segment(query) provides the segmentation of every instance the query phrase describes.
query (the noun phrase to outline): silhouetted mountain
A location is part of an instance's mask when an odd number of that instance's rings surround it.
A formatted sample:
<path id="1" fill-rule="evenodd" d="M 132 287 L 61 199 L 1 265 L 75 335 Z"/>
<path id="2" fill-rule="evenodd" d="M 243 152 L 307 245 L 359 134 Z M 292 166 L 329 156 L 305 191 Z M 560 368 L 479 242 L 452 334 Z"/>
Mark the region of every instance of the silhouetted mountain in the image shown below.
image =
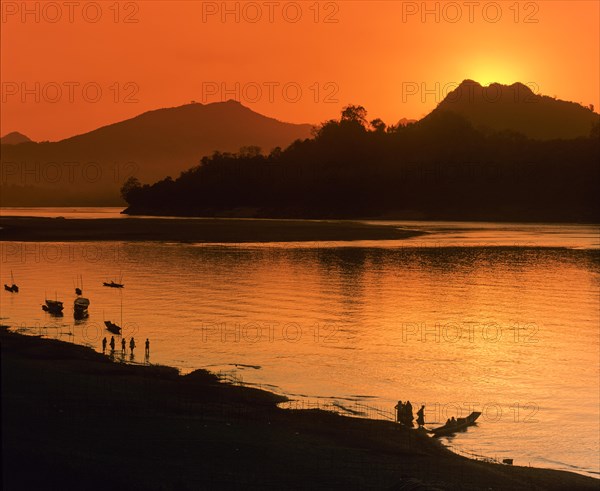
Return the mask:
<path id="1" fill-rule="evenodd" d="M 143 185 L 132 178 L 121 190 L 129 205 L 127 213 L 165 215 L 312 218 L 369 218 L 596 222 L 600 219 L 595 188 L 600 179 L 600 140 L 597 136 L 566 140 L 533 140 L 513 132 L 485 133 L 478 130 L 464 117 L 451 111 L 436 111 L 415 124 L 385 128 L 379 124 L 367 123 L 366 110 L 360 106 L 348 106 L 343 110 L 341 120 L 329 120 L 316 130 L 314 138 L 295 142 L 285 150 L 273 152 L 268 156 L 249 153 L 235 155 L 218 153 L 202 159 L 201 164 L 183 173 L 175 180 L 168 178 L 151 185 Z"/>
<path id="2" fill-rule="evenodd" d="M 33 141 L 25 135 L 21 133 L 15 131 L 7 134 L 0 138 L 0 144 L 9 145 L 14 145 L 27 142 Z"/>
<path id="3" fill-rule="evenodd" d="M 578 104 L 536 94 L 527 86 L 521 83 L 506 85 L 495 83 L 485 86 L 471 80 L 464 80 L 454 91 L 450 92 L 431 114 L 443 111 L 450 111 L 462 115 L 478 129 L 485 133 L 504 131 L 520 133 L 530 138 L 543 140 L 556 139 L 569 139 L 589 136 L 594 125 L 598 123 L 600 116 L 591 109 Z"/>
<path id="4" fill-rule="evenodd" d="M 276 147 L 285 147 L 295 140 L 309 137 L 312 125 L 286 123 L 258 114 L 238 102 L 231 101 L 202 105 L 197 103 L 146 112 L 134 118 L 99 128 L 93 131 L 56 142 L 30 143 L 2 146 L 3 184 L 2 205 L 69 205 L 74 204 L 113 205 L 122 203 L 118 190 L 125 180 L 132 175 L 147 181 L 178 174 L 202 157 L 215 151 L 234 152 L 245 146 L 257 146 L 268 152 Z"/>

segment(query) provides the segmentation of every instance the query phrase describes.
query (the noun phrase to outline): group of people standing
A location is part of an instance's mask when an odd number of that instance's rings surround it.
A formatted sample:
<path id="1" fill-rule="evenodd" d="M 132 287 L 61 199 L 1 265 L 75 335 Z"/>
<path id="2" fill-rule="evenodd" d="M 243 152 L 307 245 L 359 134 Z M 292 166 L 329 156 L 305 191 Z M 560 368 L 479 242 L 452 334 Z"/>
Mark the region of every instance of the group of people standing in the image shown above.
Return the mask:
<path id="1" fill-rule="evenodd" d="M 414 426 L 413 422 L 414 418 L 412 405 L 409 400 L 403 403 L 400 399 L 395 407 L 396 413 L 396 421 L 401 424 L 410 427 Z M 419 428 L 423 427 L 425 423 L 424 416 L 424 411 L 425 407 L 423 404 L 417 413 L 417 424 Z"/>
<path id="2" fill-rule="evenodd" d="M 135 341 L 131 336 L 129 344 L 130 349 L 132 356 L 136 346 Z M 116 345 L 115 341 L 114 336 L 111 336 L 110 342 L 108 343 L 112 352 L 114 352 Z M 145 342 L 145 352 L 146 356 L 149 356 L 150 347 L 150 343 L 148 337 Z M 102 353 L 106 353 L 107 339 L 105 336 L 102 341 Z M 126 339 L 123 337 L 121 340 L 121 349 L 124 354 L 126 350 Z"/>

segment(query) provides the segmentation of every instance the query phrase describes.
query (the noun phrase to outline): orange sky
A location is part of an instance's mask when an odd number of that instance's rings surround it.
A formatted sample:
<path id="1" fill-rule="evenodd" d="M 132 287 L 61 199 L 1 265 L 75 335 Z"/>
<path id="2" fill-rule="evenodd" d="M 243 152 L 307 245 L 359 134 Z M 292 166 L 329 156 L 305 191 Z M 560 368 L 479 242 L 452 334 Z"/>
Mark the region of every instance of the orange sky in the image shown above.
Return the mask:
<path id="1" fill-rule="evenodd" d="M 29 2 L 25 13 L 22 2 L 2 1 L 1 57 L 2 103 L 0 134 L 19 130 L 35 140 L 57 140 L 160 107 L 235 98 L 257 111 L 286 121 L 315 123 L 338 116 L 341 107 L 349 103 L 364 104 L 371 118 L 379 117 L 391 124 L 403 117 L 419 118 L 434 108 L 448 88 L 468 77 L 484 83 L 520 81 L 539 88 L 540 93 L 600 107 L 599 50 L 600 1 L 585 1 L 497 2 L 420 2 L 328 1 L 186 2 L 139 1 L 135 2 Z M 224 9 L 232 11 L 223 20 Z M 424 7 L 431 11 L 423 19 Z"/>

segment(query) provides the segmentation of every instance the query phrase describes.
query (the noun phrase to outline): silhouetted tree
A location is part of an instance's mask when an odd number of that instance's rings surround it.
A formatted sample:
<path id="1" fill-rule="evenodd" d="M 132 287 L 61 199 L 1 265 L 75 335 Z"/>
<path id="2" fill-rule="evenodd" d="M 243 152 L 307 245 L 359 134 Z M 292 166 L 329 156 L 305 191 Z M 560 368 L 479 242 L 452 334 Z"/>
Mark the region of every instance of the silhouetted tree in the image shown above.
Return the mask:
<path id="1" fill-rule="evenodd" d="M 367 122 L 366 117 L 367 113 L 366 109 L 362 106 L 358 105 L 349 105 L 344 107 L 342 111 L 341 120 L 343 122 L 347 121 L 357 123 L 366 128 Z"/>
<path id="2" fill-rule="evenodd" d="M 258 146 L 244 146 L 240 148 L 239 152 L 239 156 L 242 158 L 252 158 L 257 156 L 261 154 L 261 148 Z"/>
<path id="3" fill-rule="evenodd" d="M 376 132 L 383 132 L 386 130 L 386 126 L 384 122 L 379 118 L 375 118 L 377 119 L 372 120 L 370 124 Z"/>
<path id="4" fill-rule="evenodd" d="M 590 134 L 590 138 L 595 139 L 600 139 L 600 121 L 595 124 L 592 127 Z"/>
<path id="5" fill-rule="evenodd" d="M 131 193 L 138 191 L 141 187 L 141 183 L 137 178 L 132 176 L 128 178 L 121 188 L 120 192 L 122 197 L 125 201 L 129 201 L 131 198 Z"/>
<path id="6" fill-rule="evenodd" d="M 284 150 L 275 147 L 268 156 L 261 154 L 259 147 L 245 147 L 236 154 L 218 152 L 202 158 L 199 164 L 184 172 L 175 180 L 169 177 L 151 185 L 142 185 L 133 177 L 124 184 L 122 194 L 129 204 L 131 213 L 195 215 L 209 216 L 243 210 L 251 215 L 268 217 L 345 218 L 390 216 L 444 219 L 579 220 L 596 221 L 600 218 L 596 201 L 596 184 L 600 179 L 599 161 L 600 155 L 599 124 L 595 125 L 590 138 L 545 141 L 531 140 L 519 133 L 506 131 L 498 133 L 476 129 L 463 117 L 452 112 L 435 112 L 414 124 L 386 129 L 381 119 L 374 119 L 367 130 L 366 110 L 361 106 L 348 106 L 343 109 L 340 119 L 327 121 L 315 130 L 311 139 L 297 140 Z"/>

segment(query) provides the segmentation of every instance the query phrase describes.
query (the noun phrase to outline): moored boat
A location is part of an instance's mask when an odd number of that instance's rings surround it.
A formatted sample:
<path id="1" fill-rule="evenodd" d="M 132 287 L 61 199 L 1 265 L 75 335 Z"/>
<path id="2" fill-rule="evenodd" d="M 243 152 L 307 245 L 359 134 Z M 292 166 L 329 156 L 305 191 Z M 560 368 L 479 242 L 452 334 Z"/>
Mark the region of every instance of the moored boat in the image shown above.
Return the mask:
<path id="1" fill-rule="evenodd" d="M 465 418 L 458 418 L 455 423 L 448 424 L 448 423 L 443 426 L 429 430 L 435 436 L 442 436 L 449 435 L 467 428 L 469 426 L 474 425 L 476 421 L 481 414 L 481 412 L 473 412 Z"/>
<path id="2" fill-rule="evenodd" d="M 82 275 L 80 275 L 80 276 L 76 283 L 74 281 L 74 284 L 75 292 L 77 296 L 81 296 L 83 293 L 83 282 Z"/>
<path id="3" fill-rule="evenodd" d="M 4 289 L 9 292 L 14 293 L 18 293 L 19 291 L 19 287 L 15 284 L 13 274 L 11 270 L 11 285 L 4 284 Z"/>
<path id="4" fill-rule="evenodd" d="M 121 327 L 114 323 L 110 321 L 104 321 L 106 327 L 111 333 L 116 334 L 120 334 L 121 332 Z"/>
<path id="5" fill-rule="evenodd" d="M 116 288 L 124 288 L 124 284 L 113 282 L 115 281 L 110 281 L 112 282 L 103 282 L 103 286 L 107 287 Z"/>
<path id="6" fill-rule="evenodd" d="M 90 303 L 89 299 L 82 297 L 77 297 L 74 302 L 74 319 L 80 319 L 87 318 L 89 314 L 88 313 L 88 308 Z"/>
<path id="7" fill-rule="evenodd" d="M 44 305 L 42 305 L 42 309 L 47 312 L 54 315 L 62 315 L 63 308 L 63 303 L 62 301 L 46 299 Z"/>

